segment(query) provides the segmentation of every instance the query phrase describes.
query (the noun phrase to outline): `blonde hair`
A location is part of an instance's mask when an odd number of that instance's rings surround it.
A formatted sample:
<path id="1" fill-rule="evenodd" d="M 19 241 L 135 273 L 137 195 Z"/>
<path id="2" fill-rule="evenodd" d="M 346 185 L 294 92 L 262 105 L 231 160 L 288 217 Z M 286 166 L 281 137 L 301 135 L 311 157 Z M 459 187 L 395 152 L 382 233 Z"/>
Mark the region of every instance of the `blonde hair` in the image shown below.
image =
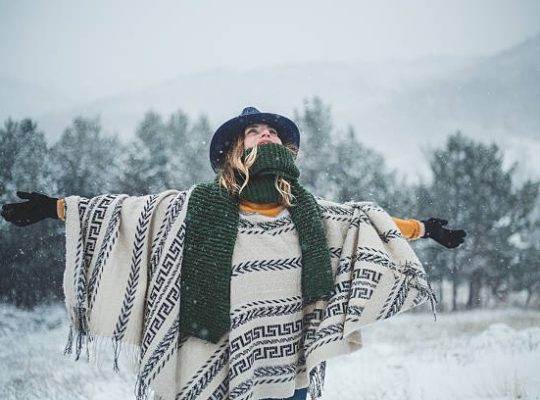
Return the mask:
<path id="1" fill-rule="evenodd" d="M 245 149 L 244 144 L 244 135 L 239 135 L 229 150 L 222 166 L 218 173 L 219 177 L 219 184 L 229 192 L 235 194 L 240 194 L 248 184 L 250 178 L 249 169 L 253 164 L 257 156 L 258 147 L 255 145 L 250 153 L 243 163 L 242 158 Z M 290 207 L 293 206 L 294 197 L 292 194 L 292 186 L 288 180 L 280 176 L 276 176 L 274 186 L 281 196 L 280 204 Z M 299 151 L 293 144 L 284 144 L 291 152 L 294 158 Z M 235 174 L 235 170 L 239 171 L 243 178 L 243 182 L 239 182 L 237 174 Z"/>

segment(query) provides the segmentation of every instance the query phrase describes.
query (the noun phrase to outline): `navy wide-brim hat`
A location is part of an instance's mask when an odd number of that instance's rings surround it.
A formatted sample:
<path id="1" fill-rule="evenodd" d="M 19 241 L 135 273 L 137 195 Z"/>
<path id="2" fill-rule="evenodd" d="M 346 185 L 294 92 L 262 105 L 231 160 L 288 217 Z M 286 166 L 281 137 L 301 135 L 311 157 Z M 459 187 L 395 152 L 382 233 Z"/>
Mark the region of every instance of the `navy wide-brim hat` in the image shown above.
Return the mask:
<path id="1" fill-rule="evenodd" d="M 221 167 L 230 148 L 240 134 L 244 133 L 246 127 L 252 124 L 259 124 L 263 123 L 271 126 L 276 129 L 283 144 L 292 144 L 299 149 L 300 141 L 300 136 L 298 127 L 293 121 L 281 115 L 270 113 L 263 113 L 253 107 L 246 107 L 239 116 L 231 119 L 224 123 L 217 129 L 212 138 L 210 146 L 210 159 L 213 170 L 215 171 Z"/>

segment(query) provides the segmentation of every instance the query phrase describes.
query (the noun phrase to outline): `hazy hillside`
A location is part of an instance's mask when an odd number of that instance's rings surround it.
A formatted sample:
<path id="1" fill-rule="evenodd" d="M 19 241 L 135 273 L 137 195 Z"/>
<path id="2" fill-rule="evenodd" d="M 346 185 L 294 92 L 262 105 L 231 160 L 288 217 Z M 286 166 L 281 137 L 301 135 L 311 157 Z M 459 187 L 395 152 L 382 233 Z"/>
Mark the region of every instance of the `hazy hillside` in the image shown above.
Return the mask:
<path id="1" fill-rule="evenodd" d="M 262 109 L 291 114 L 294 109 L 300 107 L 304 98 L 319 95 L 333 106 L 336 118 L 342 125 L 351 122 L 351 115 L 373 107 L 389 98 L 403 82 L 419 81 L 422 76 L 440 76 L 442 72 L 458 68 L 455 64 L 463 65 L 467 61 L 460 59 L 444 62 L 446 68 L 441 68 L 441 60 L 430 58 L 407 63 L 390 63 L 386 65 L 371 63 L 326 63 L 287 65 L 247 71 L 215 70 L 193 75 L 183 76 L 140 91 L 125 93 L 56 111 L 43 113 L 39 117 L 41 124 L 53 138 L 57 136 L 74 115 L 101 115 L 105 126 L 122 134 L 130 134 L 145 111 L 152 109 L 166 114 L 180 108 L 192 114 L 207 113 L 215 125 L 237 113 L 246 105 L 253 104 Z"/>
<path id="2" fill-rule="evenodd" d="M 0 117 L 2 122 L 9 117 L 19 119 L 28 116 L 34 117 L 50 111 L 56 110 L 62 107 L 73 106 L 74 97 L 68 94 L 12 78 L 0 77 Z"/>
<path id="3" fill-rule="evenodd" d="M 387 124 L 398 123 L 405 129 L 436 126 L 459 126 L 480 131 L 493 131 L 493 135 L 512 134 L 540 139 L 540 34 L 516 47 L 479 61 L 475 64 L 441 79 L 430 80 L 401 92 L 379 110 L 381 114 L 394 117 L 386 120 Z"/>
<path id="4" fill-rule="evenodd" d="M 475 59 L 442 55 L 431 55 L 415 60 L 387 60 L 383 62 L 333 62 L 272 66 L 247 71 L 215 70 L 179 77 L 145 89 L 67 107 L 52 107 L 59 101 L 56 96 L 32 95 L 32 88 L 27 92 L 22 88 L 1 82 L 3 90 L 0 99 L 5 106 L 7 98 L 28 99 L 28 115 L 33 115 L 52 140 L 56 140 L 75 115 L 100 116 L 105 129 L 130 137 L 145 111 L 152 109 L 166 115 L 180 108 L 194 116 L 206 113 L 214 126 L 238 113 L 245 105 L 254 105 L 262 109 L 290 115 L 302 106 L 303 99 L 317 95 L 331 105 L 338 134 L 350 124 L 356 128 L 357 135 L 368 145 L 384 153 L 390 164 L 411 175 L 422 174 L 427 170 L 422 149 L 441 144 L 445 137 L 458 129 L 481 140 L 495 140 L 507 149 L 511 159 L 523 159 L 522 173 L 540 175 L 540 166 L 534 163 L 533 156 L 540 147 L 540 34 L 519 45 L 489 57 Z M 8 114 L 19 115 L 25 104 L 22 100 L 0 110 L 0 118 Z"/>
<path id="5" fill-rule="evenodd" d="M 396 148 L 406 149 L 405 153 L 414 153 L 414 147 L 420 143 L 433 145 L 441 142 L 446 135 L 459 129 L 469 135 L 481 140 L 498 142 L 507 152 L 512 160 L 520 160 L 522 164 L 522 172 L 527 175 L 540 176 L 540 164 L 535 156 L 540 149 L 540 34 L 521 44 L 498 54 L 480 60 L 474 64 L 441 78 L 427 79 L 423 82 L 411 85 L 399 91 L 385 103 L 371 110 L 355 121 L 359 131 L 374 132 L 395 144 Z"/>

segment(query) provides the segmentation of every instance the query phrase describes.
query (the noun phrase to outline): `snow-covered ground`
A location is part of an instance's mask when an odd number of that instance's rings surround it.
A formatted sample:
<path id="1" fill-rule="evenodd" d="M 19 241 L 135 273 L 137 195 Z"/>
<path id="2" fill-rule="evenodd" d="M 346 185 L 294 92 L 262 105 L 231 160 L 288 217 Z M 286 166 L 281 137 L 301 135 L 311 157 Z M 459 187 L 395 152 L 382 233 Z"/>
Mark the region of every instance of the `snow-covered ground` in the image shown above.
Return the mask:
<path id="1" fill-rule="evenodd" d="M 334 359 L 328 363 L 326 387 L 324 399 L 354 400 L 489 399 L 540 399 L 540 311 L 528 311 L 517 309 L 505 309 L 439 314 L 436 323 L 430 313 L 406 313 L 389 320 L 367 327 L 363 330 L 364 348 L 355 354 Z M 63 354 L 68 328 L 64 309 L 60 306 L 42 307 L 33 312 L 26 312 L 0 304 L 0 399 L 48 400 L 57 399 L 133 400 L 134 377 L 124 365 L 119 374 L 113 373 L 111 358 L 101 359 L 99 367 L 82 362 L 75 363 Z"/>

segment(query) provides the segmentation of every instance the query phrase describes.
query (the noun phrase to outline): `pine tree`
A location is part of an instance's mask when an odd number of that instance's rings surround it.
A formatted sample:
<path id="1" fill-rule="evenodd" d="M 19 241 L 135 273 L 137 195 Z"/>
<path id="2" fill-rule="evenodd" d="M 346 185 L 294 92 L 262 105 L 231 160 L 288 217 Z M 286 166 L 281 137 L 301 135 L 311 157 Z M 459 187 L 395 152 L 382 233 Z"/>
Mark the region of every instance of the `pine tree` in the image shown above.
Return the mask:
<path id="1" fill-rule="evenodd" d="M 0 255 L 2 267 L 0 271 L 0 298 L 20 306 L 30 307 L 40 302 L 61 297 L 62 259 L 63 244 L 61 228 L 58 221 L 48 220 L 41 223 L 29 226 L 23 229 L 7 223 L 0 224 Z M 0 147 L 2 154 L 0 165 L 1 172 L 0 203 L 22 202 L 15 196 L 16 191 L 37 191 L 47 193 L 56 192 L 56 186 L 51 173 L 50 153 L 43 133 L 38 131 L 36 123 L 29 119 L 25 119 L 19 122 L 8 120 L 0 131 Z"/>
<path id="2" fill-rule="evenodd" d="M 295 112 L 295 119 L 299 126 L 301 133 L 301 148 L 298 158 L 298 164 L 301 172 L 300 181 L 310 190 L 314 193 L 322 197 L 333 198 L 332 178 L 330 171 L 332 165 L 335 159 L 334 144 L 332 138 L 333 127 L 330 107 L 323 104 L 322 100 L 318 97 L 315 97 L 310 100 L 305 100 L 302 113 Z"/>
<path id="3" fill-rule="evenodd" d="M 169 189 L 185 190 L 195 183 L 209 179 L 212 175 L 208 159 L 203 155 L 208 153 L 207 140 L 212 136 L 206 117 L 200 117 L 193 125 L 185 113 L 179 111 L 170 116 L 168 122 L 164 123 L 162 117 L 154 112 L 147 112 L 137 129 L 135 139 L 128 145 L 128 149 L 122 163 L 122 173 L 118 184 L 126 193 L 135 194 L 157 193 Z"/>
<path id="4" fill-rule="evenodd" d="M 122 152 L 122 147 L 116 136 L 103 136 L 100 122 L 98 118 L 93 119 L 78 117 L 73 120 L 72 125 L 67 128 L 57 143 L 52 147 L 53 171 L 58 186 L 59 196 L 79 195 L 85 197 L 93 197 L 100 194 L 117 192 L 118 188 L 113 185 L 119 173 L 118 157 Z"/>
<path id="5" fill-rule="evenodd" d="M 189 130 L 188 136 L 186 139 L 186 144 L 184 152 L 184 170 L 188 178 L 187 185 L 191 186 L 196 183 L 209 180 L 213 178 L 214 174 L 211 167 L 209 157 L 209 148 L 210 140 L 213 134 L 213 130 L 211 128 L 207 117 L 203 115 L 198 117 Z"/>
<path id="6" fill-rule="evenodd" d="M 347 135 L 336 143 L 335 150 L 335 160 L 330 169 L 332 180 L 336 183 L 337 201 L 343 202 L 352 200 L 359 201 L 373 201 L 379 204 L 389 212 L 397 216 L 410 216 L 413 208 L 413 191 L 403 178 L 398 184 L 397 172 L 389 169 L 386 165 L 383 155 L 363 145 L 357 138 L 353 129 L 349 128 Z"/>
<path id="7" fill-rule="evenodd" d="M 514 177 L 516 165 L 504 169 L 504 153 L 494 144 L 488 145 L 471 140 L 459 132 L 448 138 L 445 147 L 434 152 L 430 163 L 433 176 L 433 181 L 429 188 L 431 206 L 430 213 L 449 220 L 455 226 L 464 228 L 469 233 L 465 244 L 459 251 L 451 251 L 438 247 L 432 247 L 430 257 L 445 269 L 445 275 L 453 281 L 454 295 L 453 309 L 457 307 L 455 300 L 457 285 L 462 281 L 467 281 L 469 288 L 468 308 L 474 308 L 481 305 L 481 288 L 487 285 L 495 294 L 509 282 L 511 269 L 515 264 L 515 255 L 520 251 L 510 238 L 524 230 L 538 194 L 538 184 L 529 182 L 517 188 Z"/>
<path id="8" fill-rule="evenodd" d="M 519 231 L 510 238 L 514 244 L 520 251 L 514 254 L 511 273 L 511 281 L 509 285 L 509 289 L 518 291 L 525 290 L 527 294 L 525 306 L 529 306 L 534 295 L 539 293 L 540 287 L 540 199 L 539 190 L 540 182 L 535 182 L 528 180 L 523 184 L 522 190 L 519 193 L 519 197 L 518 202 L 523 205 L 523 212 L 520 216 L 522 226 Z M 536 298 L 540 301 L 540 296 Z"/>
<path id="9" fill-rule="evenodd" d="M 529 306 L 534 295 L 539 293 L 540 289 L 540 245 L 536 241 L 532 243 L 528 243 L 526 248 L 522 249 L 517 255 L 517 259 L 512 269 L 512 279 L 510 288 L 517 291 L 524 290 L 527 292 L 527 297 L 525 303 L 525 307 Z"/>
<path id="10" fill-rule="evenodd" d="M 118 179 L 118 185 L 122 191 L 131 195 L 142 195 L 162 191 L 169 183 L 169 177 L 167 165 L 166 147 L 169 145 L 165 126 L 160 115 L 154 112 L 150 111 L 144 115 L 143 120 L 139 123 L 135 133 L 135 138 L 127 146 L 127 150 L 121 159 L 121 173 Z"/>
<path id="11" fill-rule="evenodd" d="M 180 110 L 170 117 L 167 126 L 167 131 L 171 139 L 166 151 L 167 164 L 169 168 L 169 188 L 175 188 L 180 190 L 184 190 L 201 181 L 210 179 L 212 175 L 208 153 L 208 147 L 207 142 L 212 135 L 207 118 L 203 116 L 199 117 L 195 123 L 192 123 L 189 117 Z"/>

